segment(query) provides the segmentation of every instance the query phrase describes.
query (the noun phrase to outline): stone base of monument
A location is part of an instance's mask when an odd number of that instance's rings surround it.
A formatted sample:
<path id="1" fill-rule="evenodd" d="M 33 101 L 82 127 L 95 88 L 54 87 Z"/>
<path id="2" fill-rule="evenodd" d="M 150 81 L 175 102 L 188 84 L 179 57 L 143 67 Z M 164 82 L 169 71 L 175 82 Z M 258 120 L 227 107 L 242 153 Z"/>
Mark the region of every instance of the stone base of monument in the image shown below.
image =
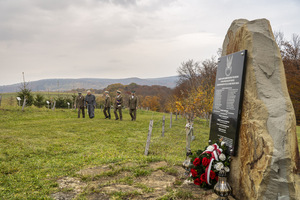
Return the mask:
<path id="1" fill-rule="evenodd" d="M 300 199 L 300 179 L 298 174 L 296 174 L 299 169 L 298 165 L 299 154 L 296 130 L 296 123 L 294 110 L 287 89 L 284 68 L 279 49 L 275 41 L 269 21 L 265 19 L 250 21 L 243 19 L 233 21 L 224 40 L 222 56 L 243 50 L 247 50 L 246 72 L 245 79 L 244 96 L 241 117 L 237 156 L 232 158 L 229 182 L 233 189 L 233 195 L 238 199 Z"/>

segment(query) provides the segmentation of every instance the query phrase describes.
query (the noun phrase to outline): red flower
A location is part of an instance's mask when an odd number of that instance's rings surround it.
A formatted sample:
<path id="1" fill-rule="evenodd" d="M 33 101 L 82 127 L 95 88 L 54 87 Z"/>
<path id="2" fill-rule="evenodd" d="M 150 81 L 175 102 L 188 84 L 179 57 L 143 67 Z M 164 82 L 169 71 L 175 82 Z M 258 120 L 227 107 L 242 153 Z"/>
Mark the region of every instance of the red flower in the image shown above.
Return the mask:
<path id="1" fill-rule="evenodd" d="M 195 177 L 198 175 L 196 170 L 192 168 L 191 171 L 192 176 Z"/>
<path id="2" fill-rule="evenodd" d="M 205 173 L 204 173 L 200 176 L 200 180 L 203 182 L 207 181 L 205 179 Z"/>
<path id="3" fill-rule="evenodd" d="M 203 182 L 198 178 L 194 180 L 194 184 L 197 185 L 199 185 Z"/>
<path id="4" fill-rule="evenodd" d="M 194 166 L 196 166 L 200 165 L 201 161 L 199 158 L 195 158 L 195 160 L 193 162 Z"/>
<path id="5" fill-rule="evenodd" d="M 209 164 L 210 160 L 208 158 L 204 157 L 202 160 L 202 162 L 203 166 L 207 166 Z"/>
<path id="6" fill-rule="evenodd" d="M 215 179 L 216 177 L 216 176 L 215 172 L 211 170 L 210 173 L 210 177 L 211 179 Z"/>

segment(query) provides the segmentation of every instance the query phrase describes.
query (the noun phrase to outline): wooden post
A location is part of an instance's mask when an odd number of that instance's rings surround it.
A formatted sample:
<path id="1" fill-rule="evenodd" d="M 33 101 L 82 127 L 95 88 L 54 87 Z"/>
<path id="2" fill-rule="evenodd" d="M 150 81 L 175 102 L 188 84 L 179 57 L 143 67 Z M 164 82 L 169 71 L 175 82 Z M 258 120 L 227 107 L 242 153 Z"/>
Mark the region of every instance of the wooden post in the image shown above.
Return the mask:
<path id="1" fill-rule="evenodd" d="M 22 105 L 22 110 L 23 112 L 26 104 L 26 98 L 24 98 L 23 107 Z"/>
<path id="2" fill-rule="evenodd" d="M 55 110 L 56 102 L 55 100 L 53 104 L 52 110 Z"/>
<path id="3" fill-rule="evenodd" d="M 162 124 L 162 135 L 160 136 L 164 137 L 165 129 L 165 115 L 163 115 Z"/>
<path id="4" fill-rule="evenodd" d="M 100 107 L 101 109 L 101 113 L 102 111 L 102 105 Z"/>
<path id="5" fill-rule="evenodd" d="M 178 114 L 176 110 L 176 119 L 175 119 L 177 122 L 177 116 Z"/>
<path id="6" fill-rule="evenodd" d="M 145 150 L 144 156 L 145 154 L 147 157 L 149 150 L 149 149 L 151 138 L 152 131 L 153 125 L 153 120 L 150 120 L 148 134 L 146 145 Z"/>
<path id="7" fill-rule="evenodd" d="M 170 129 L 172 126 L 172 112 L 170 112 Z"/>
<path id="8" fill-rule="evenodd" d="M 0 96 L 0 105 L 1 107 L 2 96 Z"/>

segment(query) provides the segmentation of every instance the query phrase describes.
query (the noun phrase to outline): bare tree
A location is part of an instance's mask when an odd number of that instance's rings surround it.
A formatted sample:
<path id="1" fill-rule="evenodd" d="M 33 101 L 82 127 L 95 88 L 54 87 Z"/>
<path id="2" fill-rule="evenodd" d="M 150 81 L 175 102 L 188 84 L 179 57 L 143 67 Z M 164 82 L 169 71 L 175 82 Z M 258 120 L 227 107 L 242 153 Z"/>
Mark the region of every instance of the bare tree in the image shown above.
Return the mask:
<path id="1" fill-rule="evenodd" d="M 178 84 L 186 83 L 188 86 L 187 90 L 193 89 L 197 89 L 197 88 L 200 84 L 199 78 L 199 74 L 200 64 L 197 62 L 192 61 L 194 60 L 188 60 L 187 62 L 183 62 L 181 65 L 181 67 L 179 67 L 177 71 L 179 76 L 179 80 L 177 84 L 180 85 Z"/>
<path id="2" fill-rule="evenodd" d="M 296 62 L 295 63 L 297 70 L 300 70 L 300 63 L 299 65 L 300 57 L 300 39 L 299 35 L 295 34 L 292 35 L 291 48 L 292 46 L 291 51 L 291 55 L 292 59 Z"/>
<path id="3" fill-rule="evenodd" d="M 284 34 L 283 32 L 279 31 L 274 31 L 274 37 L 277 44 L 281 52 L 283 51 L 283 47 L 285 43 Z"/>

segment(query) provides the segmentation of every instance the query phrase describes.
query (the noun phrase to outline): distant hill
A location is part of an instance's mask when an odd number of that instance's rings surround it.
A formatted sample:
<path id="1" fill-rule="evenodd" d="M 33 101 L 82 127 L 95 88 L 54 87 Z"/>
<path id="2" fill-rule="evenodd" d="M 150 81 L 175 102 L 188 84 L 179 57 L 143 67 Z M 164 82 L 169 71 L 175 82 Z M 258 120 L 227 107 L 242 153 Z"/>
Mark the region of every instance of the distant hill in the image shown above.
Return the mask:
<path id="1" fill-rule="evenodd" d="M 178 80 L 178 76 L 169 76 L 171 77 L 154 78 L 144 79 L 136 78 L 114 79 L 91 78 L 73 79 L 46 79 L 35 81 L 29 82 L 29 86 L 32 91 L 58 91 L 56 90 L 64 91 L 68 91 L 74 89 L 80 88 L 91 89 L 89 88 L 98 89 L 102 89 L 106 87 L 111 84 L 118 83 L 125 85 L 127 85 L 131 83 L 135 83 L 139 85 L 147 85 L 149 86 L 154 85 L 158 85 L 165 86 L 170 88 L 174 88 Z M 0 86 L 0 93 L 4 93 L 17 92 L 19 89 L 20 83 L 16 84 Z"/>

